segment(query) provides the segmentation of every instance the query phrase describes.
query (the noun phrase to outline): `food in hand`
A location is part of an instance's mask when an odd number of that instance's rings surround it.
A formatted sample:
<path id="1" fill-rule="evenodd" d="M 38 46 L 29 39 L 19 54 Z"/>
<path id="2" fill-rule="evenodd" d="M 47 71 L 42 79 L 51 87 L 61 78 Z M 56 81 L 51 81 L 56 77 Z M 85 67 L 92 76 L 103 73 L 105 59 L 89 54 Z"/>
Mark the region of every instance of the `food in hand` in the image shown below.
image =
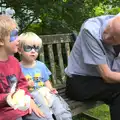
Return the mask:
<path id="1" fill-rule="evenodd" d="M 10 93 L 7 97 L 7 102 L 12 108 L 22 110 L 24 111 L 28 109 L 30 105 L 30 96 L 26 95 L 25 96 L 25 91 L 21 89 L 20 89 L 13 94 Z"/>

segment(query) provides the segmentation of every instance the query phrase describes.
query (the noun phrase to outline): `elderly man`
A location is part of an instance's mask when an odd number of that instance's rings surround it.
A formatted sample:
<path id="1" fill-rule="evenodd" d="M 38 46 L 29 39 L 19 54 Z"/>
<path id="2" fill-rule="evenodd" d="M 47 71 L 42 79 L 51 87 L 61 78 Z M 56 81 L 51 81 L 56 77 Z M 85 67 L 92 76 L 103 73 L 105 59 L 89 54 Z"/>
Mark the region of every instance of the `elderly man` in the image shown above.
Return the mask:
<path id="1" fill-rule="evenodd" d="M 74 100 L 85 101 L 91 100 L 94 101 L 100 100 L 105 102 L 106 103 L 110 106 L 111 120 L 120 120 L 120 73 L 112 71 L 112 67 L 113 63 L 114 60 L 117 55 L 114 50 L 113 47 L 115 45 L 119 45 L 120 43 L 120 16 L 119 14 L 115 16 L 114 15 L 98 16 L 100 17 L 91 18 L 85 21 L 81 27 L 80 33 L 79 34 L 75 42 L 72 50 L 68 60 L 68 65 L 65 71 L 68 77 L 68 79 L 66 83 L 66 92 L 67 96 Z"/>

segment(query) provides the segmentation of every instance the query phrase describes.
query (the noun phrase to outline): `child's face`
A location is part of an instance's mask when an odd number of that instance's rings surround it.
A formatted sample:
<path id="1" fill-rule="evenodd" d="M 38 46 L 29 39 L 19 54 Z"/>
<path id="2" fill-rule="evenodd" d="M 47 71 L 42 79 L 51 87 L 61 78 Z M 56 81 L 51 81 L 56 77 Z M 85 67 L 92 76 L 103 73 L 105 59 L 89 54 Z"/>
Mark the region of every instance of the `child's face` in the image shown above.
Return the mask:
<path id="1" fill-rule="evenodd" d="M 39 45 L 35 44 L 37 45 L 23 45 L 22 49 L 21 50 L 22 60 L 27 60 L 25 61 L 34 62 L 32 61 L 36 60 L 37 56 L 38 58 L 38 53 L 40 49 Z"/>
<path id="2" fill-rule="evenodd" d="M 8 36 L 4 43 L 4 45 L 5 49 L 8 54 L 13 54 L 17 52 L 18 50 L 19 40 L 17 39 L 18 37 L 18 29 L 16 29 L 16 24 L 15 26 L 14 24 L 13 29 L 10 33 L 10 36 Z"/>

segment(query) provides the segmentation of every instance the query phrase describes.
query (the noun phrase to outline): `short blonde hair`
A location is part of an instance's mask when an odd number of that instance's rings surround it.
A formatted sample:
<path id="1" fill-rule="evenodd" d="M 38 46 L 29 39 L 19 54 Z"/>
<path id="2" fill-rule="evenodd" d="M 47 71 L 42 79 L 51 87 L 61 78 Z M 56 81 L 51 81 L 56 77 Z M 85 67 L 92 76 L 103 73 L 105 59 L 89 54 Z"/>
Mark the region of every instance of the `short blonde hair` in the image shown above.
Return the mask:
<path id="1" fill-rule="evenodd" d="M 17 23 L 10 17 L 6 15 L 0 15 L 0 41 L 4 41 L 7 36 L 9 36 L 11 31 L 12 31 L 14 25 L 15 26 L 16 25 L 17 27 Z"/>
<path id="2" fill-rule="evenodd" d="M 19 36 L 18 40 L 19 38 L 19 46 L 20 48 L 24 46 L 25 45 L 39 45 L 40 49 L 42 46 L 42 40 L 39 36 L 32 32 L 25 32 L 27 33 L 23 33 Z"/>

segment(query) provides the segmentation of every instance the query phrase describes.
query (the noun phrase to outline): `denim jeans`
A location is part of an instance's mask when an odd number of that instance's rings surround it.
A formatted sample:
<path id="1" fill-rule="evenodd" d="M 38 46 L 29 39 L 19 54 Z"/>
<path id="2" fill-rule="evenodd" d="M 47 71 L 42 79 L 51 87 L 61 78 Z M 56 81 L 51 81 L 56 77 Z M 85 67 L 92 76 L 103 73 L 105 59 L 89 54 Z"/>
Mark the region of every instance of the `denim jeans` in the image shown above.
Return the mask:
<path id="1" fill-rule="evenodd" d="M 41 118 L 37 116 L 33 111 L 32 113 L 22 117 L 22 120 L 49 120 L 46 118 L 41 117 Z M 19 120 L 19 119 L 18 118 L 18 120 Z M 21 120 L 21 119 L 20 118 L 20 120 Z"/>
<path id="2" fill-rule="evenodd" d="M 63 99 L 64 98 L 62 98 L 58 95 L 53 94 L 53 102 L 51 107 L 50 108 L 46 105 L 44 100 L 42 96 L 40 95 L 38 91 L 35 91 L 30 94 L 33 96 L 33 97 L 36 104 L 40 107 L 41 111 L 43 111 L 49 120 L 53 120 L 53 118 L 51 112 L 54 114 L 56 119 L 59 120 L 72 120 L 72 115 L 70 109 L 68 105 Z"/>
<path id="3" fill-rule="evenodd" d="M 17 120 L 23 120 L 21 116 L 20 118 L 15 119 Z"/>
<path id="4" fill-rule="evenodd" d="M 37 116 L 33 111 L 32 114 L 29 114 L 22 117 L 15 119 L 18 120 L 50 120 L 46 118 L 42 118 L 41 116 L 41 118 Z"/>

